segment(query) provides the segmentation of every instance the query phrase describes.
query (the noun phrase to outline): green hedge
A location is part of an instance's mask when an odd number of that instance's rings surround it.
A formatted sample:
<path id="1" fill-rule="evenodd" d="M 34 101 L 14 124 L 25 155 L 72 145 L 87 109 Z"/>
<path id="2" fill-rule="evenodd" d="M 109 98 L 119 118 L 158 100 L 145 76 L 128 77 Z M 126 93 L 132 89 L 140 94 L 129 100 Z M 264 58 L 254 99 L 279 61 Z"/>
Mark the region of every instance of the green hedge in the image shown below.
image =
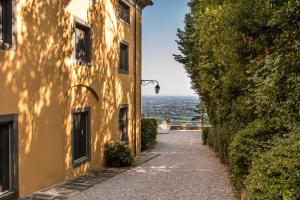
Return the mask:
<path id="1" fill-rule="evenodd" d="M 213 149 L 217 152 L 219 157 L 223 162 L 227 162 L 228 160 L 228 148 L 230 140 L 230 133 L 227 129 L 219 127 L 215 127 L 210 130 L 210 131 L 207 139 L 209 146 L 213 147 Z"/>
<path id="2" fill-rule="evenodd" d="M 141 128 L 141 146 L 142 150 L 146 150 L 152 147 L 156 144 L 157 137 L 157 133 L 158 125 L 156 119 L 148 118 L 144 118 L 142 119 Z"/>
<path id="3" fill-rule="evenodd" d="M 249 176 L 247 177 L 246 184 L 249 194 L 248 198 L 252 200 L 267 199 L 277 199 L 296 200 L 300 199 L 300 136 L 300 132 L 296 133 L 291 133 L 292 136 L 290 138 L 282 140 L 275 148 L 264 154 L 258 159 L 254 161 L 252 170 L 250 172 Z"/>
<path id="4" fill-rule="evenodd" d="M 232 172 L 234 176 L 233 178 L 236 185 L 238 189 L 243 188 L 243 183 L 245 176 L 249 174 L 249 170 L 254 159 L 264 152 L 270 149 L 274 146 L 276 136 L 265 126 L 263 122 L 257 121 L 253 121 L 255 122 L 251 123 L 245 128 L 235 134 L 229 148 L 229 160 Z"/>
<path id="5" fill-rule="evenodd" d="M 208 142 L 208 138 L 211 128 L 209 127 L 203 127 L 202 130 L 202 139 L 203 145 L 206 145 Z"/>

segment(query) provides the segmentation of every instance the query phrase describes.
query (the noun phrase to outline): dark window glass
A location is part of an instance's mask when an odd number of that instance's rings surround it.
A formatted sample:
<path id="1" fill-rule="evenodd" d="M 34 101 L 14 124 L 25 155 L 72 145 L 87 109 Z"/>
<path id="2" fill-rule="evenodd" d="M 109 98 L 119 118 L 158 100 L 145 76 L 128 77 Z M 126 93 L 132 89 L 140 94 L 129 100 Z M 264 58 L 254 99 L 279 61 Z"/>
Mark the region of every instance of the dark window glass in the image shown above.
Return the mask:
<path id="1" fill-rule="evenodd" d="M 0 0 L 0 41 L 4 43 L 10 45 L 12 44 L 12 0 Z"/>
<path id="2" fill-rule="evenodd" d="M 4 16 L 3 9 L 3 1 L 5 0 L 0 0 L 0 40 L 3 40 L 3 14 Z"/>
<path id="3" fill-rule="evenodd" d="M 123 2 L 119 1 L 119 15 L 121 19 L 128 23 L 130 23 L 130 7 Z"/>
<path id="4" fill-rule="evenodd" d="M 121 109 L 120 107 L 119 116 L 119 123 L 120 137 L 122 141 L 124 141 L 128 142 L 128 107 L 122 107 Z"/>
<path id="5" fill-rule="evenodd" d="M 91 37 L 90 28 L 79 24 L 76 24 L 75 31 L 75 42 L 76 60 L 78 60 L 80 62 L 87 63 L 91 61 L 91 46 L 90 41 L 91 43 Z"/>
<path id="6" fill-rule="evenodd" d="M 83 162 L 89 159 L 90 145 L 90 141 L 89 143 L 90 137 L 89 127 L 90 123 L 89 116 L 89 112 L 87 111 L 83 111 L 85 112 L 74 112 L 73 115 L 73 151 L 74 157 L 73 159 L 75 164 Z"/>
<path id="7" fill-rule="evenodd" d="M 10 174 L 9 167 L 9 150 L 10 148 L 9 143 L 10 145 L 9 138 L 9 124 L 3 124 L 5 125 L 0 125 L 0 194 L 9 191 L 10 187 L 10 183 L 9 174 Z"/>
<path id="8" fill-rule="evenodd" d="M 128 49 L 128 45 L 121 43 L 120 46 L 120 71 L 123 72 L 128 72 L 128 59 L 129 61 L 128 56 L 129 56 Z"/>

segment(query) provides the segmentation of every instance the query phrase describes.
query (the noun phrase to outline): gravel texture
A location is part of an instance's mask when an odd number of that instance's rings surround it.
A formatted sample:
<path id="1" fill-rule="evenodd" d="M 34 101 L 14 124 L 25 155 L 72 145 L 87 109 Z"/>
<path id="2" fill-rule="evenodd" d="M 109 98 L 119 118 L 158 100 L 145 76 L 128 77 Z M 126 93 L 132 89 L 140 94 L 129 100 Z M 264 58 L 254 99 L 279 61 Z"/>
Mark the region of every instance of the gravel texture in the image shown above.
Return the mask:
<path id="1" fill-rule="evenodd" d="M 157 147 L 152 151 L 161 155 L 139 166 L 114 177 L 81 193 L 72 196 L 69 200 L 158 200 L 224 200 L 235 199 L 230 184 L 227 170 L 225 166 L 220 163 L 214 152 L 207 147 L 201 144 L 201 132 L 194 132 L 185 131 L 183 132 L 172 132 L 169 134 L 159 135 Z"/>

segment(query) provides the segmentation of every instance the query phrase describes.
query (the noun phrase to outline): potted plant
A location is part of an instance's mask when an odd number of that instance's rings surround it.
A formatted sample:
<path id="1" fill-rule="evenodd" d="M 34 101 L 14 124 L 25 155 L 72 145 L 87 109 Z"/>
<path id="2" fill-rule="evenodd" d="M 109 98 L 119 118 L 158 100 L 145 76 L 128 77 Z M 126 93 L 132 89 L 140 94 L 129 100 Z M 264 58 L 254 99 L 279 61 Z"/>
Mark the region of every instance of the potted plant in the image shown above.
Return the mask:
<path id="1" fill-rule="evenodd" d="M 132 151 L 131 151 L 126 143 L 118 141 L 118 142 L 113 143 L 109 143 L 105 145 L 105 156 L 106 162 L 109 167 L 127 167 L 134 166 L 136 163 L 136 161 Z"/>

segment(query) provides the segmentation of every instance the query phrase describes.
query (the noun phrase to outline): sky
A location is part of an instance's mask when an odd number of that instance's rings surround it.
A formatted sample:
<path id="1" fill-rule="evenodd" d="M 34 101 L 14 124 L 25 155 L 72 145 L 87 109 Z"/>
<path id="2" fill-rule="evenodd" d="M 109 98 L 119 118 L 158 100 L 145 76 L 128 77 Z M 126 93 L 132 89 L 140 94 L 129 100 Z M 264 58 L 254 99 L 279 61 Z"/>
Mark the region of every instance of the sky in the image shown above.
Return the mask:
<path id="1" fill-rule="evenodd" d="M 142 79 L 159 81 L 161 89 L 159 96 L 195 96 L 194 92 L 191 88 L 190 79 L 186 73 L 183 65 L 174 60 L 173 54 L 178 54 L 178 48 L 175 39 L 177 39 L 176 32 L 177 34 L 177 28 L 184 28 L 184 17 L 188 10 L 187 4 L 188 0 L 154 0 L 154 5 L 147 7 L 143 10 L 143 47 L 142 52 L 143 58 L 142 71 L 143 69 Z M 149 85 L 147 86 L 143 86 L 142 91 L 142 95 L 155 95 L 154 89 L 155 85 Z"/>

